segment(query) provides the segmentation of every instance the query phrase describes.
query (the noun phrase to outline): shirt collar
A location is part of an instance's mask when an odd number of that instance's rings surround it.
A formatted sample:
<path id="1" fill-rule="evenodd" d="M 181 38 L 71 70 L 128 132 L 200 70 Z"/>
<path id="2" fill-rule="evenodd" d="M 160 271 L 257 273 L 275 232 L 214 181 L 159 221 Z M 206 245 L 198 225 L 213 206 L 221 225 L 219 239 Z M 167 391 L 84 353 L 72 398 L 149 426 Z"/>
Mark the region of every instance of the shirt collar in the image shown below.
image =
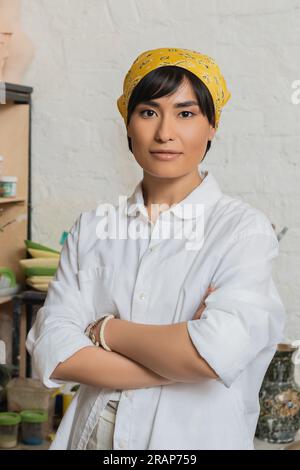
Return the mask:
<path id="1" fill-rule="evenodd" d="M 190 210 L 184 210 L 185 205 L 203 204 L 204 209 L 216 203 L 217 201 L 222 195 L 219 185 L 211 171 L 204 171 L 206 172 L 201 171 L 202 182 L 185 198 L 165 212 L 171 212 L 181 219 L 188 219 L 197 217 L 197 212 Z M 134 216 L 141 212 L 148 219 L 148 213 L 144 203 L 142 187 L 142 179 L 137 185 L 134 191 L 127 200 L 127 216 Z"/>

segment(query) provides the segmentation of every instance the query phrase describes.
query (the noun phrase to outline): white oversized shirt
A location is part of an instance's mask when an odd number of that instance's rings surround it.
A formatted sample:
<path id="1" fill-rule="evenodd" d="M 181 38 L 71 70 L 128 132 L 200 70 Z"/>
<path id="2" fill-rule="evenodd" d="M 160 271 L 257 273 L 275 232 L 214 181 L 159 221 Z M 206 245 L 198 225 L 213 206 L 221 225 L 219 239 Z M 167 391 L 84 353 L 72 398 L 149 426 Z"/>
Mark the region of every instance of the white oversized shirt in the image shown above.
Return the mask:
<path id="1" fill-rule="evenodd" d="M 96 209 L 81 213 L 73 225 L 63 246 L 56 275 L 50 285 L 44 306 L 39 309 L 36 320 L 27 337 L 26 346 L 32 356 L 34 376 L 38 378 L 48 387 L 58 387 L 63 382 L 49 379 L 56 366 L 82 348 L 93 344 L 83 333 L 88 324 L 105 313 L 116 313 L 121 319 L 144 324 L 171 324 L 186 321 L 190 339 L 199 353 L 218 374 L 218 379 L 200 377 L 197 383 L 178 383 L 152 387 L 121 391 L 114 432 L 114 450 L 254 449 L 253 440 L 259 413 L 259 391 L 267 368 L 276 350 L 276 344 L 282 341 L 285 321 L 285 310 L 272 277 L 272 260 L 278 255 L 279 245 L 270 221 L 264 213 L 245 202 L 222 193 L 213 175 L 210 171 L 201 173 L 204 179 L 185 199 L 160 214 L 155 223 L 150 221 L 144 204 L 141 180 L 127 202 L 114 205 L 121 228 L 131 223 L 132 234 L 144 227 L 151 228 L 148 237 L 100 238 L 102 216 Z M 118 390 L 81 385 L 61 423 L 50 449 L 84 449 L 103 409 L 109 400 L 118 397 Z M 183 219 L 193 224 L 199 220 L 203 222 L 203 239 L 197 249 L 187 249 L 187 238 L 166 237 L 158 228 L 160 223 L 166 228 L 175 226 Z M 217 289 L 206 298 L 206 308 L 199 320 L 192 319 L 206 290 L 210 284 Z M 184 205 L 199 206 L 205 208 L 203 213 L 183 212 Z"/>

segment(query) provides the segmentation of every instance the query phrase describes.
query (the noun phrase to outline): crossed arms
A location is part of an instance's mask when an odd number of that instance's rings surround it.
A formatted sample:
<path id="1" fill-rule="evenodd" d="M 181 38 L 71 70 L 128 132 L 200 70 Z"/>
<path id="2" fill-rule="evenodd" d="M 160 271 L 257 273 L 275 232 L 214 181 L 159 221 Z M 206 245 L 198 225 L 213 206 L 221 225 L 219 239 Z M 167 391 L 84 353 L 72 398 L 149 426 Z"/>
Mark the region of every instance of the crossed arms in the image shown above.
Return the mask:
<path id="1" fill-rule="evenodd" d="M 77 382 L 95 386 L 122 389 L 141 388 L 178 382 L 199 382 L 199 376 L 210 378 L 217 378 L 218 376 L 205 360 L 201 357 L 192 342 L 188 333 L 186 322 L 168 325 L 148 325 L 136 323 L 116 318 L 108 321 L 105 328 L 105 339 L 112 352 L 94 346 L 82 348 L 68 359 L 57 366 L 52 375 L 52 379 Z M 209 289 L 194 316 L 194 320 L 200 317 L 205 308 L 204 301 L 210 290 Z"/>

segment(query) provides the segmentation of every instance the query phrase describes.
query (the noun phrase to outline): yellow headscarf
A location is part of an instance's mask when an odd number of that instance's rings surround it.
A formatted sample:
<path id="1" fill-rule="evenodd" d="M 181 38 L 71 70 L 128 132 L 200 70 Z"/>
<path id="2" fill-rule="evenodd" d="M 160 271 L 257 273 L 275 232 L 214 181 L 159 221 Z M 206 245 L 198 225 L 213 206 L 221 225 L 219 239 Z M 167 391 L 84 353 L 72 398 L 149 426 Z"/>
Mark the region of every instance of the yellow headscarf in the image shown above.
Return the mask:
<path id="1" fill-rule="evenodd" d="M 135 60 L 125 77 L 123 85 L 123 94 L 117 99 L 117 105 L 127 128 L 127 110 L 129 99 L 134 88 L 145 75 L 158 67 L 171 65 L 185 68 L 193 73 L 206 85 L 210 92 L 214 102 L 216 118 L 216 130 L 218 126 L 222 109 L 232 95 L 227 88 L 225 80 L 218 66 L 211 57 L 205 55 L 193 50 L 174 48 L 160 48 L 158 49 L 148 50 L 140 54 Z"/>

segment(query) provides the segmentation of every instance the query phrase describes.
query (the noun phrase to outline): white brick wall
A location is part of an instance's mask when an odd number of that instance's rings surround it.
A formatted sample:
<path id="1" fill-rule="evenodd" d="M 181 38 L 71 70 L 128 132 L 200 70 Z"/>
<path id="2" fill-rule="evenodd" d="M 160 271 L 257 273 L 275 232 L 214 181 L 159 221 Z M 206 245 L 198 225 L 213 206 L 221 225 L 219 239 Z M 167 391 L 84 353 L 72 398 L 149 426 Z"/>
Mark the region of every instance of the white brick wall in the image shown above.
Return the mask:
<path id="1" fill-rule="evenodd" d="M 300 106 L 291 104 L 292 82 L 300 78 L 300 0 L 128 0 L 23 0 L 23 25 L 36 45 L 35 59 L 23 82 L 34 87 L 33 139 L 33 236 L 35 240 L 57 247 L 61 232 L 68 229 L 80 212 L 91 208 L 101 201 L 117 202 L 118 194 L 129 194 L 142 174 L 127 146 L 125 128 L 115 102 L 121 93 L 124 75 L 137 55 L 144 50 L 159 47 L 184 47 L 201 51 L 215 58 L 226 78 L 233 96 L 224 109 L 220 128 L 202 167 L 212 170 L 226 193 L 242 198 L 265 212 L 280 230 L 285 224 L 290 228 L 280 244 L 281 254 L 274 264 L 274 279 L 287 309 L 288 315 L 286 339 L 300 338 L 300 253 L 299 249 L 300 217 L 299 153 L 300 139 Z"/>

